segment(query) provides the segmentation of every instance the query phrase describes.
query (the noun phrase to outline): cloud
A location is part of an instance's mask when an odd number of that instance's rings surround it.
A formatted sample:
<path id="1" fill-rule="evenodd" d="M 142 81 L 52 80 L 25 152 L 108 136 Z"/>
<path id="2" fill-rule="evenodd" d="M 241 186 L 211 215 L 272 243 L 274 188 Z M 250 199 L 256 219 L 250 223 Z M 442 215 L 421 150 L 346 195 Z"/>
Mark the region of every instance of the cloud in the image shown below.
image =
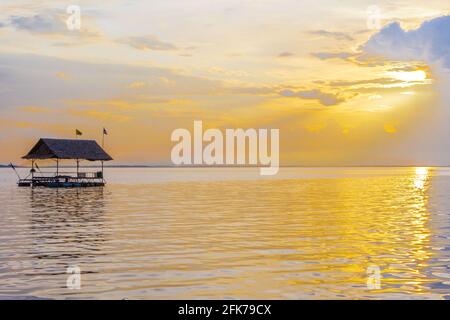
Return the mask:
<path id="1" fill-rule="evenodd" d="M 277 55 L 277 56 L 281 58 L 284 58 L 293 56 L 296 54 L 289 52 L 282 52 Z"/>
<path id="2" fill-rule="evenodd" d="M 22 110 L 20 111 L 31 113 L 45 113 L 50 111 L 51 109 L 45 107 L 35 106 L 25 106 L 18 109 Z"/>
<path id="3" fill-rule="evenodd" d="M 10 24 L 14 27 L 19 30 L 23 30 L 35 33 L 61 33 L 67 31 L 67 28 L 64 22 L 55 15 L 43 14 L 45 15 L 23 16 L 10 16 Z"/>
<path id="4" fill-rule="evenodd" d="M 359 86 L 366 87 L 380 87 L 389 84 L 403 83 L 402 82 L 396 79 L 390 78 L 376 78 L 374 79 L 369 79 L 349 81 L 345 80 L 335 81 L 316 81 L 314 82 L 323 85 L 327 85 L 333 87 L 361 87 Z"/>
<path id="5" fill-rule="evenodd" d="M 146 82 L 142 81 L 135 81 L 131 83 L 127 86 L 130 88 L 135 89 L 143 88 L 147 85 Z"/>
<path id="6" fill-rule="evenodd" d="M 324 37 L 328 37 L 333 38 L 339 40 L 344 40 L 351 41 L 355 40 L 349 35 L 345 33 L 341 32 L 334 32 L 323 30 L 316 30 L 314 31 L 310 31 L 309 34 L 316 35 Z"/>
<path id="7" fill-rule="evenodd" d="M 209 74 L 218 75 L 224 77 L 238 78 L 243 77 L 249 76 L 250 75 L 246 72 L 242 70 L 237 70 L 225 69 L 221 67 L 213 66 L 215 67 L 211 67 L 206 70 Z"/>
<path id="8" fill-rule="evenodd" d="M 271 95 L 275 93 L 276 93 L 275 89 L 271 87 L 267 86 L 242 86 L 238 87 L 233 87 L 226 89 L 226 92 L 233 93 L 231 94 L 248 95 L 260 95 L 258 96 Z"/>
<path id="9" fill-rule="evenodd" d="M 334 94 L 329 93 L 325 93 L 318 89 L 299 91 L 296 92 L 289 89 L 287 89 L 280 92 L 280 95 L 287 97 L 294 97 L 306 99 L 315 99 L 319 101 L 323 105 L 327 106 L 336 105 L 340 103 L 345 101 L 345 99 Z"/>
<path id="10" fill-rule="evenodd" d="M 60 10 L 51 10 L 49 9 L 38 14 L 27 16 L 20 16 L 16 15 L 10 16 L 5 26 L 7 25 L 15 29 L 15 30 L 27 32 L 37 35 L 49 36 L 54 39 L 57 39 L 53 36 L 57 36 L 58 42 L 55 42 L 51 45 L 62 47 L 69 47 L 87 44 L 97 41 L 103 37 L 100 31 L 99 32 L 88 15 L 84 15 L 82 27 L 80 30 L 69 30 L 66 23 L 67 16 L 65 12 Z"/>
<path id="11" fill-rule="evenodd" d="M 152 36 L 144 36 L 140 37 L 131 37 L 125 38 L 118 40 L 118 42 L 129 45 L 139 50 L 148 50 L 165 51 L 178 50 L 178 48 L 173 44 L 167 42 L 159 41 L 156 37 Z"/>
<path id="12" fill-rule="evenodd" d="M 94 109 L 86 110 L 71 109 L 70 111 L 69 109 L 70 114 L 76 116 L 105 121 L 123 122 L 132 120 L 132 117 L 127 115 L 118 114 L 108 111 L 99 111 Z"/>
<path id="13" fill-rule="evenodd" d="M 148 84 L 139 90 L 139 94 L 155 97 L 171 97 L 181 95 L 211 95 L 224 90 L 224 85 L 222 81 L 182 74 L 166 68 L 129 66 L 116 64 L 78 62 L 58 58 L 27 54 L 12 54 L 0 53 L 0 110 L 20 106 L 37 104 L 41 105 L 52 106 L 67 100 L 85 99 L 96 100 L 109 98 L 112 96 L 129 94 L 135 96 L 136 90 L 128 87 L 131 83 L 142 82 Z M 70 81 L 61 81 L 61 76 L 69 77 Z"/>
<path id="14" fill-rule="evenodd" d="M 375 34 L 362 46 L 362 50 L 368 54 L 380 56 L 393 60 L 420 60 L 430 64 L 439 63 L 446 68 L 450 68 L 450 16 L 443 16 L 424 22 L 418 29 L 407 31 L 403 30 L 398 22 L 391 23 Z"/>
<path id="15" fill-rule="evenodd" d="M 407 65 L 393 66 L 386 70 L 389 72 L 408 72 L 415 71 L 417 70 L 426 67 L 422 64 L 414 64 L 408 63 Z"/>
<path id="16" fill-rule="evenodd" d="M 422 128 L 410 133 L 409 139 L 417 148 L 415 156 L 429 163 L 440 164 L 448 164 L 450 160 L 450 145 L 449 141 L 450 131 L 448 124 L 450 117 L 450 95 L 448 90 L 450 82 L 450 16 L 443 16 L 426 21 L 415 30 L 404 30 L 399 23 L 391 23 L 369 38 L 367 42 L 360 47 L 365 55 L 377 58 L 383 58 L 390 64 L 394 61 L 400 61 L 408 63 L 422 62 L 428 65 L 436 76 L 432 88 L 427 93 L 434 92 L 438 94 L 438 98 L 431 109 L 427 104 L 423 106 L 427 112 Z M 396 126 L 391 127 L 385 127 L 385 131 L 389 133 L 396 131 Z M 414 87 L 408 87 L 408 91 L 415 92 Z"/>
<path id="17" fill-rule="evenodd" d="M 355 54 L 346 52 L 315 52 L 317 53 L 312 53 L 311 55 L 322 60 L 335 59 L 347 59 L 351 57 L 355 56 Z"/>

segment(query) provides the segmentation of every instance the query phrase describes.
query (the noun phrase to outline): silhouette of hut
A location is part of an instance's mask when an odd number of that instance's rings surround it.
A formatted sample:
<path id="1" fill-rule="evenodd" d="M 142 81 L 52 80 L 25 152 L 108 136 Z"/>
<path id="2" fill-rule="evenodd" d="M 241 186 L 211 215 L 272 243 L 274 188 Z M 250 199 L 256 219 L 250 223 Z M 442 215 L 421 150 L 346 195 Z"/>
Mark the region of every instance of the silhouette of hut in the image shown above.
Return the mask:
<path id="1" fill-rule="evenodd" d="M 32 161 L 32 168 L 30 171 L 31 179 L 27 178 L 19 180 L 19 185 L 42 186 L 55 187 L 100 186 L 105 184 L 103 177 L 103 162 L 113 160 L 111 156 L 104 151 L 94 140 L 64 139 L 57 139 L 41 138 L 27 154 L 21 158 L 27 159 Z M 56 160 L 56 173 L 52 175 L 41 173 L 38 175 L 34 167 L 39 168 L 36 163 L 37 160 L 45 160 L 50 159 Z M 101 171 L 95 172 L 79 172 L 79 160 L 96 161 L 101 161 Z M 61 173 L 59 170 L 59 164 L 60 160 L 76 160 L 76 173 Z"/>

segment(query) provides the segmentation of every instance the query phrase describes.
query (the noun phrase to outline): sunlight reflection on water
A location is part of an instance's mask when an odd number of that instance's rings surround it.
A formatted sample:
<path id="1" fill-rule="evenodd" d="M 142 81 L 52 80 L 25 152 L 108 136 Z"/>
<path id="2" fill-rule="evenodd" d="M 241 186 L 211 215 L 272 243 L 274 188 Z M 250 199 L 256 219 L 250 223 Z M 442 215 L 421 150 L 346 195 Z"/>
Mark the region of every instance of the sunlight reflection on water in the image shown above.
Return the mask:
<path id="1" fill-rule="evenodd" d="M 282 298 L 447 298 L 450 294 L 450 235 L 449 210 L 450 170 L 439 168 L 282 168 L 278 176 L 262 179 L 255 169 L 108 169 L 106 175 L 109 182 L 105 188 L 71 189 L 19 188 L 15 186 L 13 173 L 3 168 L 0 172 L 0 296 L 19 296 L 53 298 Z M 82 290 L 66 289 L 66 267 L 76 265 L 82 269 Z M 381 270 L 381 288 L 376 290 L 366 289 L 368 266 L 379 266 Z"/>

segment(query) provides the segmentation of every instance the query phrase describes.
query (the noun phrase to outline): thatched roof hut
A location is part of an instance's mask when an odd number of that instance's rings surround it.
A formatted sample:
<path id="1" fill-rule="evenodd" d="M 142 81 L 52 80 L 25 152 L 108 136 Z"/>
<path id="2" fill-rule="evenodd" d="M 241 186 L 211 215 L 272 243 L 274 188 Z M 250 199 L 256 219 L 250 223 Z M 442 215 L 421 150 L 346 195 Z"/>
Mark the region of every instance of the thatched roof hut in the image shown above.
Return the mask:
<path id="1" fill-rule="evenodd" d="M 111 156 L 106 153 L 94 140 L 62 139 L 57 139 L 41 138 L 36 144 L 27 154 L 21 158 L 25 159 L 29 159 L 33 160 L 38 159 L 71 159 L 95 161 L 108 161 L 113 160 Z"/>

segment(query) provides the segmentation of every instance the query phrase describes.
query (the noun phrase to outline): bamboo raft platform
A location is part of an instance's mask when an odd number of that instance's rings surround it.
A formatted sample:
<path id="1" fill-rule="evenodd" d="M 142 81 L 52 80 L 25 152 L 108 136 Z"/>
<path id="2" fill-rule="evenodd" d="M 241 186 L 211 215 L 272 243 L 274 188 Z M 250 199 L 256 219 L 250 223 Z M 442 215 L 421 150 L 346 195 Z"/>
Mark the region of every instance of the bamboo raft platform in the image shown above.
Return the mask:
<path id="1" fill-rule="evenodd" d="M 24 179 L 19 178 L 17 183 L 19 187 L 38 187 L 61 188 L 90 187 L 101 187 L 105 185 L 103 165 L 103 162 L 113 160 L 94 140 L 62 139 L 53 139 L 41 138 L 23 159 L 27 159 L 31 160 L 31 167 L 30 174 Z M 89 172 L 80 172 L 80 168 L 79 164 L 80 160 L 97 161 L 101 161 L 101 171 Z M 56 161 L 56 172 L 42 172 L 37 164 L 37 160 L 46 160 L 51 159 Z M 59 172 L 59 162 L 64 159 L 67 160 L 71 159 L 76 161 L 76 172 Z"/>
<path id="2" fill-rule="evenodd" d="M 51 175 L 46 176 L 44 175 L 38 176 L 34 176 L 31 178 L 20 179 L 17 183 L 19 187 L 37 187 L 39 186 L 53 188 L 59 188 L 82 187 L 93 187 L 104 186 L 105 182 L 102 177 L 102 171 L 98 172 L 91 172 L 87 173 L 83 172 L 81 176 L 66 175 L 66 173 L 58 175 L 51 176 Z M 93 176 L 87 176 L 87 174 L 91 174 Z"/>

